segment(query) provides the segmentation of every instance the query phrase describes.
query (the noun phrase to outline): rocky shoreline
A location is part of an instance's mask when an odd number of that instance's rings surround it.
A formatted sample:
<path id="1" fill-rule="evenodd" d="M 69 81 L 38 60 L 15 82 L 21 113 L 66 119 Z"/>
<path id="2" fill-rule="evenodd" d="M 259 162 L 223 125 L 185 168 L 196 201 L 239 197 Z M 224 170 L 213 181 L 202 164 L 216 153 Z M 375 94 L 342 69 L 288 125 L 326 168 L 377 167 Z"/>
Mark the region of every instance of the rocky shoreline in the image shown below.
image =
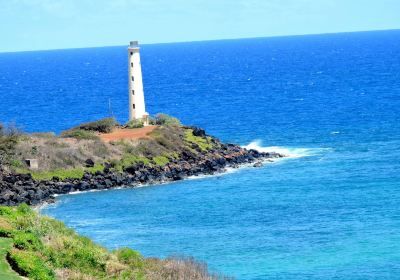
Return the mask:
<path id="1" fill-rule="evenodd" d="M 5 205 L 12 206 L 24 203 L 31 205 L 37 205 L 45 202 L 49 203 L 54 202 L 56 195 L 65 194 L 78 191 L 103 190 L 118 188 L 131 188 L 146 184 L 156 184 L 165 182 L 181 180 L 191 176 L 206 175 L 210 175 L 220 173 L 224 171 L 229 167 L 238 167 L 244 164 L 252 164 L 256 166 L 262 165 L 262 161 L 283 157 L 283 155 L 276 153 L 265 153 L 254 150 L 248 150 L 233 144 L 225 144 L 221 143 L 219 148 L 197 153 L 184 152 L 180 158 L 172 161 L 163 166 L 149 166 L 139 163 L 125 168 L 123 173 L 119 172 L 113 171 L 111 167 L 106 165 L 103 172 L 89 173 L 85 173 L 82 179 L 69 179 L 61 180 L 55 177 L 51 180 L 41 181 L 34 180 L 30 174 L 19 174 L 7 173 L 0 168 L 0 205 Z"/>

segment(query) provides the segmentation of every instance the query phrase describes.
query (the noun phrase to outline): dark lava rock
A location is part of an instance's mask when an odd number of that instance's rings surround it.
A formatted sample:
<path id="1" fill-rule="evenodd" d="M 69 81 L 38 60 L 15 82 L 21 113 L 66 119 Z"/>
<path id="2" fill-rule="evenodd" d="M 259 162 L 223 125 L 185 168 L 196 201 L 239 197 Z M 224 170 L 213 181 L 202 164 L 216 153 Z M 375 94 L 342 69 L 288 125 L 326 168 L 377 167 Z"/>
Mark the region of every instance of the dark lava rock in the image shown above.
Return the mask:
<path id="1" fill-rule="evenodd" d="M 95 164 L 93 160 L 91 159 L 87 159 L 85 162 L 86 167 L 94 167 Z"/>

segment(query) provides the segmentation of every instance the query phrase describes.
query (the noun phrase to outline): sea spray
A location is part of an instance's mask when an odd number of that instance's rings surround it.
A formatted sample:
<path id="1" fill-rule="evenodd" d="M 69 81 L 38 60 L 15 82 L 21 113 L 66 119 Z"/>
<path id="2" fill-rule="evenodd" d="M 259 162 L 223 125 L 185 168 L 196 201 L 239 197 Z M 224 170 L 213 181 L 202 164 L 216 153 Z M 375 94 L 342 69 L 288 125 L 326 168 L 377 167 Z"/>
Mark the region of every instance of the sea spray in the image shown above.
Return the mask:
<path id="1" fill-rule="evenodd" d="M 260 140 L 255 140 L 245 146 L 243 146 L 243 148 L 256 150 L 260 152 L 275 152 L 281 154 L 285 156 L 285 157 L 281 159 L 290 158 L 299 158 L 319 155 L 324 152 L 331 150 L 330 148 L 301 148 L 297 147 L 275 146 L 265 146 L 267 147 L 262 146 L 262 141 Z"/>

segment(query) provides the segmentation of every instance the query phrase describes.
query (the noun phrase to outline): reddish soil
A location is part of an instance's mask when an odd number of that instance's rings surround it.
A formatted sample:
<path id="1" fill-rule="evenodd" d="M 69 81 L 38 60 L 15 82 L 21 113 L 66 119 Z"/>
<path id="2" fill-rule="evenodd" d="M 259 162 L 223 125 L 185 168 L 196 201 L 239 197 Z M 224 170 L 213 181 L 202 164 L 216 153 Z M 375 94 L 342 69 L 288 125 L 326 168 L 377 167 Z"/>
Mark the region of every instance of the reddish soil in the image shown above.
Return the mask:
<path id="1" fill-rule="evenodd" d="M 145 126 L 147 127 L 132 129 L 115 129 L 113 132 L 105 134 L 100 134 L 99 137 L 104 141 L 108 142 L 123 139 L 132 139 L 149 138 L 148 134 L 149 134 L 158 126 Z"/>

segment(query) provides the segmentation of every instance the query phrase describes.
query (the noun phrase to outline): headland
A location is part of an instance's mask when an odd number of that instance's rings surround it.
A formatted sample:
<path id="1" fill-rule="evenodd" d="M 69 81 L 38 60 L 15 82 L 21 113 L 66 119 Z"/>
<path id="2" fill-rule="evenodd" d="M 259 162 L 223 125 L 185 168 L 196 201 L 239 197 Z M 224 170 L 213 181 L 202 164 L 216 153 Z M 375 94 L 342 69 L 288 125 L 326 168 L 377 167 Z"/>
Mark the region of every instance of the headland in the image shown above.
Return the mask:
<path id="1" fill-rule="evenodd" d="M 131 122 L 124 126 L 119 125 L 112 117 L 93 122 L 83 124 L 65 131 L 59 136 L 49 133 L 24 134 L 12 129 L 4 129 L 1 135 L 2 161 L 0 172 L 0 204 L 11 206 L 27 203 L 29 205 L 37 205 L 44 202 L 54 202 L 56 195 L 80 191 L 103 190 L 118 188 L 132 188 L 144 185 L 152 185 L 172 181 L 182 180 L 191 176 L 208 175 L 224 172 L 228 167 L 236 168 L 244 164 L 262 165 L 263 161 L 285 156 L 278 153 L 266 153 L 251 149 L 246 149 L 234 144 L 224 143 L 197 127 L 183 125 L 175 118 L 160 113 L 151 121 L 153 125 L 144 127 L 141 123 Z"/>

